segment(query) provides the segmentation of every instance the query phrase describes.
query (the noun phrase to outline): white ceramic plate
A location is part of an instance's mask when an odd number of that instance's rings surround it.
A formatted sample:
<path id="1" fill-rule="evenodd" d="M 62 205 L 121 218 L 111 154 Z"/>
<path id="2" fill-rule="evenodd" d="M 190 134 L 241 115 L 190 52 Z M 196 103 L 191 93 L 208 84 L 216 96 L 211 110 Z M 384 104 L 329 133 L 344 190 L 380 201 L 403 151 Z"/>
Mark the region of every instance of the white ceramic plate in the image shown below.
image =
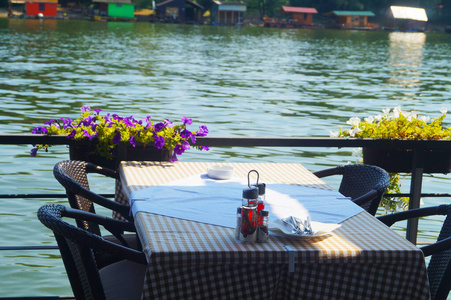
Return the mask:
<path id="1" fill-rule="evenodd" d="M 312 221 L 311 224 L 313 231 L 313 235 L 301 235 L 292 233 L 292 226 L 283 222 L 282 220 L 278 219 L 277 220 L 269 223 L 269 231 L 294 238 L 301 239 L 310 239 L 314 238 L 323 237 L 331 234 L 332 231 L 342 226 L 340 225 L 342 224 L 324 223 Z"/>
<path id="2" fill-rule="evenodd" d="M 233 174 L 233 170 L 234 170 L 232 166 L 220 165 L 212 165 L 207 168 L 207 174 L 210 178 L 224 180 L 232 178 Z"/>

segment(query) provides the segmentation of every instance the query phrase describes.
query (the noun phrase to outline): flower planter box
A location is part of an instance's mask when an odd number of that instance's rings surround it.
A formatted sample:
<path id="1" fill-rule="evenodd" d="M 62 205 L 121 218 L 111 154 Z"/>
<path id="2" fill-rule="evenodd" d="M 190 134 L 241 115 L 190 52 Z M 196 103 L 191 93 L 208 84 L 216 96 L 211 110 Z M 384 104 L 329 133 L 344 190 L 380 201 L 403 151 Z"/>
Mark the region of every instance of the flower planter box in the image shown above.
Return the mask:
<path id="1" fill-rule="evenodd" d="M 103 167 L 105 167 L 116 170 L 118 167 L 121 161 L 169 161 L 172 155 L 171 151 L 165 148 L 159 149 L 147 145 L 139 144 L 134 147 L 130 144 L 120 143 L 117 148 L 115 157 L 111 160 L 93 153 L 95 145 L 93 142 L 92 144 L 82 145 L 69 145 L 69 155 L 71 160 L 78 160 L 87 161 Z"/>
<path id="2" fill-rule="evenodd" d="M 408 173 L 412 172 L 413 154 L 413 150 L 399 149 L 373 148 L 363 148 L 363 161 L 364 163 L 378 166 L 384 169 L 388 172 L 395 173 Z M 425 150 L 424 157 L 424 166 L 423 173 L 451 173 L 451 150 L 434 149 Z"/>

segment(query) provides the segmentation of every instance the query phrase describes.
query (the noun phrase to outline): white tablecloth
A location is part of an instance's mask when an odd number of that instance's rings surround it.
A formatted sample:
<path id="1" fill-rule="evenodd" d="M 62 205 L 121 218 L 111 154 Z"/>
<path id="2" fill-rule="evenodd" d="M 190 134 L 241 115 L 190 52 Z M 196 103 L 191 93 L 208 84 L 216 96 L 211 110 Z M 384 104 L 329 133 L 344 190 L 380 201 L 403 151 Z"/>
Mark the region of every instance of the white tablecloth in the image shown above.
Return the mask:
<path id="1" fill-rule="evenodd" d="M 163 185 L 150 187 L 132 192 L 130 199 L 133 216 L 139 211 L 146 212 L 227 227 L 235 228 L 236 220 L 236 209 L 242 204 L 242 192 L 247 186 L 247 179 L 241 178 L 233 178 L 229 180 L 217 180 L 211 179 L 205 174 L 200 174 Z M 265 209 L 270 212 L 269 222 L 292 215 L 304 220 L 308 214 L 313 221 L 328 223 L 340 223 L 364 210 L 336 191 L 285 184 L 267 183 Z"/>

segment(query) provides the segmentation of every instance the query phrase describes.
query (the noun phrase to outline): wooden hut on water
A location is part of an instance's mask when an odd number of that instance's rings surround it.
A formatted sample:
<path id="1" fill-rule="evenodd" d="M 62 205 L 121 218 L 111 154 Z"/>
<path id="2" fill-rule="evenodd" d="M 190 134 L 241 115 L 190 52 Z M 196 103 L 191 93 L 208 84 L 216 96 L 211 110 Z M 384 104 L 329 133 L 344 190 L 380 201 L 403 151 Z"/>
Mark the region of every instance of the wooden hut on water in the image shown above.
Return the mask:
<path id="1" fill-rule="evenodd" d="M 132 0 L 92 0 L 96 7 L 95 11 L 98 12 L 98 16 L 94 16 L 94 20 L 98 17 L 102 18 L 102 17 L 114 19 L 128 19 L 126 20 L 134 19 L 134 12 L 135 8 L 131 1 Z"/>
<path id="2" fill-rule="evenodd" d="M 213 0 L 210 9 L 210 23 L 213 25 L 241 25 L 243 22 L 244 13 L 246 12 L 246 4 L 240 1 L 228 2 L 222 2 L 217 0 Z"/>
<path id="3" fill-rule="evenodd" d="M 308 26 L 312 25 L 313 19 L 313 15 L 318 13 L 316 9 L 315 8 L 305 7 L 282 6 L 282 13 L 288 14 L 289 18 L 296 27 L 307 26 Z"/>
<path id="4" fill-rule="evenodd" d="M 43 17 L 44 18 L 57 18 L 57 10 L 58 0 L 9 0 L 9 8 L 12 15 L 12 10 L 13 6 L 20 7 L 24 13 L 24 17 L 29 18 Z"/>
<path id="5" fill-rule="evenodd" d="M 157 4 L 156 7 L 156 18 L 162 22 L 183 23 L 201 23 L 202 14 L 204 7 L 190 0 L 167 0 Z"/>
<path id="6" fill-rule="evenodd" d="M 410 7 L 396 6 L 391 6 L 386 15 L 387 16 L 386 23 L 386 29 L 390 30 L 403 31 L 424 31 L 427 23 L 428 19 L 425 9 L 421 8 Z"/>
<path id="7" fill-rule="evenodd" d="M 376 15 L 370 11 L 332 11 L 323 15 L 330 17 L 335 22 L 327 24 L 327 27 L 333 28 L 348 29 L 373 29 L 373 24 L 368 21 L 368 17 L 373 17 Z"/>

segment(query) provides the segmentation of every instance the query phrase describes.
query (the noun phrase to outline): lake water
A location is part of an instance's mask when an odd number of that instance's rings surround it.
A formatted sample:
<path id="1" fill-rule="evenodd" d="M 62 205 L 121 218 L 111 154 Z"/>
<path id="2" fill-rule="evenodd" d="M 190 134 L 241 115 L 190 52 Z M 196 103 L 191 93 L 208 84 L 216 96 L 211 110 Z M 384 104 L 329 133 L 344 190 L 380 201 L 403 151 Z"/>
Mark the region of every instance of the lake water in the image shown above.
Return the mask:
<path id="1" fill-rule="evenodd" d="M 75 21 L 0 19 L 0 133 L 30 133 L 32 128 L 56 117 L 76 117 L 81 106 L 87 104 L 108 112 L 141 117 L 149 115 L 158 120 L 166 118 L 177 121 L 184 116 L 191 117 L 195 124 L 207 124 L 211 136 L 329 136 L 329 130 L 338 130 L 352 116 L 364 117 L 380 113 L 383 108 L 401 106 L 405 110 L 416 109 L 431 117 L 440 116 L 439 109 L 450 104 L 451 88 L 451 35 L 417 33 L 287 29 L 276 29 L 253 27 L 224 27 L 139 23 L 115 23 Z M 0 297 L 12 296 L 65 295 L 71 294 L 58 251 L 0 251 Z M 31 146 L 0 145 L 0 194 L 31 193 L 62 193 L 63 189 L 52 176 L 52 168 L 55 163 L 68 157 L 66 146 L 54 146 L 49 153 L 39 153 L 37 158 L 28 157 Z M 352 149 L 297 148 L 217 148 L 206 152 L 190 151 L 181 156 L 180 160 L 287 162 L 299 162 L 313 171 L 353 161 Z M 0 242 L 2 246 L 25 245 L 54 245 L 54 239 L 36 218 L 36 210 L 45 203 L 68 203 L 64 200 L 44 199 L 0 199 Z M 424 178 L 423 192 L 449 192 L 449 178 L 445 175 L 435 175 Z M 431 220 L 420 224 L 420 239 L 432 240 L 440 225 L 439 221 Z M 113 193 L 112 182 L 96 178 L 91 189 L 98 192 Z M 450 202 L 447 198 L 424 198 L 424 206 Z M 408 177 L 402 191 L 408 192 Z M 397 228 L 402 235 L 403 226 Z"/>

